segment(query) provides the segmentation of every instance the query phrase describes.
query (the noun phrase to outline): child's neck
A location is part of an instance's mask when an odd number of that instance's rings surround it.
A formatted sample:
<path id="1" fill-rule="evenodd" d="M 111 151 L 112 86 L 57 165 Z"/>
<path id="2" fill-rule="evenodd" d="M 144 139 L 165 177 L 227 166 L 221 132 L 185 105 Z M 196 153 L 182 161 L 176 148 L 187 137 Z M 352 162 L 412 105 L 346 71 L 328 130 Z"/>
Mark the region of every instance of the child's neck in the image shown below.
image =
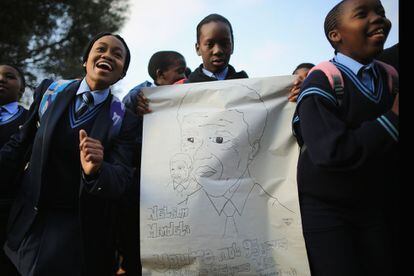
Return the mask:
<path id="1" fill-rule="evenodd" d="M 346 56 L 361 64 L 366 65 L 372 63 L 374 59 L 374 57 L 361 58 L 351 54 L 352 53 L 341 52 L 343 51 L 338 51 L 338 53 L 342 53 L 341 54 Z"/>
<path id="2" fill-rule="evenodd" d="M 85 79 L 87 84 L 91 90 L 92 91 L 98 90 L 102 90 L 106 89 L 110 87 L 111 86 L 107 84 L 109 83 L 104 82 L 94 81 L 90 79 L 87 77 L 85 77 Z"/>

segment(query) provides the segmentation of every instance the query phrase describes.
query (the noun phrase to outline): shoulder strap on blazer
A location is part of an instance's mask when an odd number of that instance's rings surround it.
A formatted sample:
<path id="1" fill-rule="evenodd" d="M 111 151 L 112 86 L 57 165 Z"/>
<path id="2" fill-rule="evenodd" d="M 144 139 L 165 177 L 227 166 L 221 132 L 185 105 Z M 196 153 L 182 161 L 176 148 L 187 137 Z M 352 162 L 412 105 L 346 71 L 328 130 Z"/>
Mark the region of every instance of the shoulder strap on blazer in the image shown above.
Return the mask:
<path id="1" fill-rule="evenodd" d="M 43 94 L 40 104 L 38 112 L 39 114 L 39 119 L 42 119 L 41 118 L 46 111 L 50 104 L 55 100 L 57 95 L 61 92 L 70 84 L 76 81 L 76 79 L 72 80 L 60 80 L 52 82 Z"/>
<path id="2" fill-rule="evenodd" d="M 109 133 L 109 137 L 113 137 L 118 135 L 120 131 L 122 124 L 123 119 L 125 115 L 125 106 L 116 96 L 112 95 L 112 97 L 110 107 L 110 115 L 112 122 L 112 126 Z"/>
<path id="3" fill-rule="evenodd" d="M 342 75 L 340 71 L 332 62 L 328 61 L 323 61 L 315 66 L 309 71 L 308 75 L 313 71 L 318 70 L 322 71 L 326 76 L 327 77 L 331 87 L 334 91 L 338 102 L 338 105 L 341 105 L 344 91 L 344 81 Z"/>

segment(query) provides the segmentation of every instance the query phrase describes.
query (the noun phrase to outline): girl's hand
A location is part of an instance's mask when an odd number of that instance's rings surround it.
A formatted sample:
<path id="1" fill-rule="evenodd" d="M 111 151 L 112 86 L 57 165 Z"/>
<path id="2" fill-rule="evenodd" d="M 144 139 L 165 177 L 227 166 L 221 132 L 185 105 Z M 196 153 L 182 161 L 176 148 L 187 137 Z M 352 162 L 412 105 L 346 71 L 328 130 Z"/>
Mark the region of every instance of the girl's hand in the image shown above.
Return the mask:
<path id="1" fill-rule="evenodd" d="M 102 165 L 104 152 L 104 148 L 99 140 L 94 139 L 88 136 L 85 130 L 81 129 L 79 132 L 79 136 L 80 144 L 79 143 L 80 155 L 81 165 L 85 175 L 93 175 L 97 173 Z"/>

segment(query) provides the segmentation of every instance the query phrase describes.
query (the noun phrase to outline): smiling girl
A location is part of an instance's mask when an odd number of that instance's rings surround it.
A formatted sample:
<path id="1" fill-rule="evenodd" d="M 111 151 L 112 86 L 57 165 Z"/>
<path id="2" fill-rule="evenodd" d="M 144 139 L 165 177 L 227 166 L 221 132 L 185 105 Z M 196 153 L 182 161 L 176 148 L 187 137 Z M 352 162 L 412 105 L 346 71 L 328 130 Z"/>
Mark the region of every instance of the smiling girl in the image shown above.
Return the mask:
<path id="1" fill-rule="evenodd" d="M 26 165 L 17 197 L 10 214 L 8 238 L 4 248 L 8 256 L 22 275 L 111 275 L 114 255 L 113 234 L 110 217 L 114 202 L 118 199 L 131 184 L 133 162 L 136 145 L 137 121 L 133 115 L 123 110 L 120 102 L 111 94 L 110 87 L 126 75 L 130 59 L 129 50 L 125 42 L 120 36 L 102 32 L 90 41 L 83 58 L 86 75 L 80 80 L 66 81 L 66 87 L 59 86 L 62 82 L 43 81 L 36 90 L 37 97 L 31 107 L 28 121 L 11 141 L 4 146 L 0 153 L 0 174 L 9 179 L 14 179 L 18 170 Z M 119 132 L 113 129 L 119 124 Z"/>

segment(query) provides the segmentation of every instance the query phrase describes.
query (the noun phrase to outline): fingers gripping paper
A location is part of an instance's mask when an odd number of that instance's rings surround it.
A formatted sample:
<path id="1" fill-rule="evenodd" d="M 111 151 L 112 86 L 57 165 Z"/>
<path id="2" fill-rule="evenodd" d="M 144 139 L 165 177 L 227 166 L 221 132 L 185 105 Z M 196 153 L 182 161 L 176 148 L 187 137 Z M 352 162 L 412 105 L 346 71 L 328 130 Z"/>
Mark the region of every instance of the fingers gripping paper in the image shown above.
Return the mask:
<path id="1" fill-rule="evenodd" d="M 144 130 L 141 175 L 141 201 L 140 216 L 141 256 L 144 275 L 310 275 L 302 232 L 296 182 L 296 164 L 298 157 L 298 148 L 291 132 L 291 121 L 296 104 L 287 102 L 287 93 L 293 82 L 293 76 L 209 82 L 159 87 L 146 89 L 144 93 L 150 100 L 153 112 L 144 116 Z"/>

